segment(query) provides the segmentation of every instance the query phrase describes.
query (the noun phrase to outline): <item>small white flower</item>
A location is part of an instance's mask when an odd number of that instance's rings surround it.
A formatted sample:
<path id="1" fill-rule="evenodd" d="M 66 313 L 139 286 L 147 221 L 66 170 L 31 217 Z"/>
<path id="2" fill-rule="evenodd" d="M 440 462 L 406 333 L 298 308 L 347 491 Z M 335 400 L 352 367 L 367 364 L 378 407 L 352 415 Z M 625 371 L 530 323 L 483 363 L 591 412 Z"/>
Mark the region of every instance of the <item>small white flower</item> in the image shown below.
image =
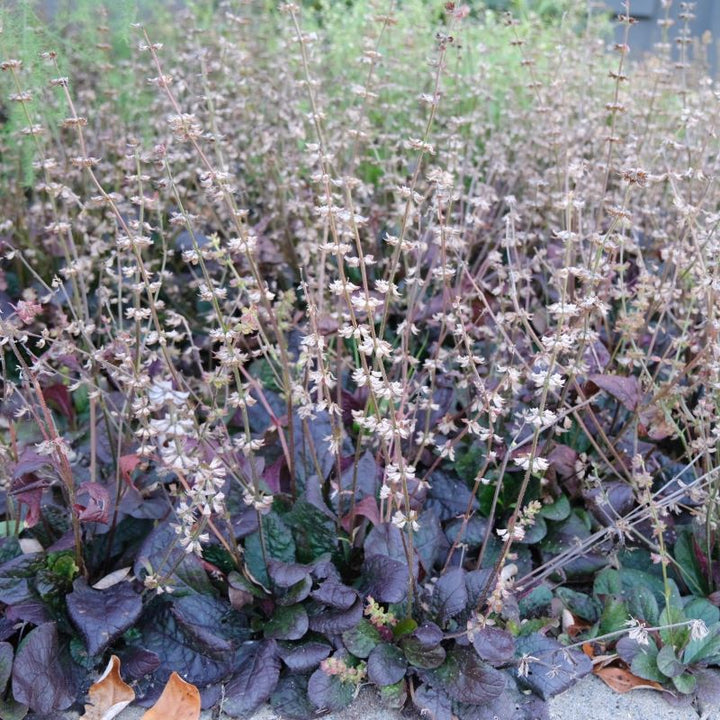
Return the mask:
<path id="1" fill-rule="evenodd" d="M 625 623 L 629 628 L 628 635 L 631 639 L 642 645 L 649 645 L 649 638 L 647 630 L 636 618 L 632 618 Z"/>
<path id="2" fill-rule="evenodd" d="M 531 469 L 532 474 L 538 474 L 546 471 L 549 467 L 549 461 L 540 457 L 536 457 L 532 458 L 532 468 L 531 465 L 531 457 L 530 454 L 514 458 L 514 463 L 525 470 Z"/>
<path id="3" fill-rule="evenodd" d="M 709 631 L 704 621 L 700 619 L 693 619 L 690 624 L 691 640 L 696 641 L 702 640 L 708 636 Z"/>

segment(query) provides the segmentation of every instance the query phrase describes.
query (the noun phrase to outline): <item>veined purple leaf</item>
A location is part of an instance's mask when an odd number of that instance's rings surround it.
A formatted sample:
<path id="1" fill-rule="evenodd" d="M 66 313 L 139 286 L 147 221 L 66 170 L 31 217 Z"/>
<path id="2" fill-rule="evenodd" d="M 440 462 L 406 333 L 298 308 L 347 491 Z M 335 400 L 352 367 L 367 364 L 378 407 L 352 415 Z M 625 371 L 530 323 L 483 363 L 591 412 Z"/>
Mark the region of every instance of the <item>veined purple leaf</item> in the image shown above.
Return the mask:
<path id="1" fill-rule="evenodd" d="M 341 610 L 334 608 L 330 608 L 319 606 L 309 615 L 309 626 L 311 630 L 327 635 L 333 635 L 340 634 L 356 626 L 362 618 L 363 612 L 363 604 L 362 600 L 358 599 L 355 604 L 346 610 Z"/>
<path id="2" fill-rule="evenodd" d="M 311 641 L 300 644 L 293 644 L 287 643 L 279 645 L 278 652 L 280 657 L 290 670 L 294 672 L 308 672 L 316 669 L 322 660 L 328 657 L 332 651 L 332 647 L 326 643 Z M 291 645 L 288 647 L 283 647 L 283 645 Z"/>
<path id="3" fill-rule="evenodd" d="M 384 555 L 374 554 L 366 557 L 363 567 L 363 574 L 364 578 L 363 587 L 366 594 L 381 602 L 398 603 L 405 598 L 408 586 L 408 569 L 407 564 Z"/>
<path id="4" fill-rule="evenodd" d="M 578 679 L 592 672 L 592 661 L 583 653 L 577 650 L 569 650 L 553 639 L 536 633 L 516 638 L 516 657 L 529 656 L 533 658 L 518 674 L 518 682 L 530 688 L 544 700 L 567 689 Z"/>
<path id="5" fill-rule="evenodd" d="M 334 579 L 330 578 L 322 583 L 319 588 L 311 593 L 311 597 L 318 602 L 323 604 L 343 610 L 349 609 L 358 599 L 358 592 L 354 589 L 349 587 Z"/>
<path id="6" fill-rule="evenodd" d="M 421 671 L 420 677 L 434 686 L 442 689 L 453 699 L 459 702 L 474 704 L 482 704 L 497 697 L 504 691 L 506 683 L 505 675 L 482 661 L 472 648 L 455 647 L 448 652 L 445 662 L 438 669 Z"/>
<path id="7" fill-rule="evenodd" d="M 280 661 L 278 655 L 276 642 L 272 640 L 267 640 L 259 643 L 254 651 L 245 661 L 226 687 L 226 694 L 223 710 L 229 715 L 235 717 L 247 717 L 252 715 L 262 704 L 268 700 L 277 686 L 280 669 Z"/>
<path id="8" fill-rule="evenodd" d="M 41 625 L 30 631 L 18 649 L 13 667 L 12 678 L 13 695 L 16 701 L 28 706 L 37 714 L 48 714 L 54 711 L 67 709 L 75 701 L 76 689 L 70 669 L 72 661 L 66 651 L 61 646 L 55 622 Z"/>
<path id="9" fill-rule="evenodd" d="M 514 638 L 508 631 L 498 628 L 487 626 L 477 631 L 473 632 L 472 644 L 479 656 L 483 659 L 497 666 L 510 662 L 514 658 L 515 645 Z"/>
<path id="10" fill-rule="evenodd" d="M 468 602 L 468 594 L 465 581 L 466 571 L 461 568 L 452 568 L 443 574 L 434 585 L 430 599 L 431 611 L 442 624 L 466 609 Z"/>
<path id="11" fill-rule="evenodd" d="M 284 588 L 288 588 L 298 583 L 309 575 L 309 570 L 306 566 L 295 563 L 288 563 L 272 558 L 268 559 L 268 575 L 274 584 Z"/>
<path id="12" fill-rule="evenodd" d="M 379 686 L 393 685 L 401 680 L 405 675 L 407 667 L 407 661 L 401 650 L 395 646 L 385 643 L 381 643 L 372 650 L 368 658 L 367 665 L 368 678 L 375 684 Z"/>

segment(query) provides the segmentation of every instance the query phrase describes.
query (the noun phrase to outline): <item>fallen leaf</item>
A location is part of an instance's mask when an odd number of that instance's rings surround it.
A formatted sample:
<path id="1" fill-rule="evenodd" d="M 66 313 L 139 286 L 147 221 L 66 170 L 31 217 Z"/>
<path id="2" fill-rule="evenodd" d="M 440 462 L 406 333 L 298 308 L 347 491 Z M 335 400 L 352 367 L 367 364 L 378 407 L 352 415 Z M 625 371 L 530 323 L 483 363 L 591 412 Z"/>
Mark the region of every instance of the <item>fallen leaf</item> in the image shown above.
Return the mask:
<path id="1" fill-rule="evenodd" d="M 201 704 L 199 690 L 193 685 L 183 680 L 177 673 L 173 671 L 160 697 L 153 707 L 144 714 L 141 720 L 167 720 L 171 718 L 175 720 L 198 720 L 200 716 Z"/>
<path id="2" fill-rule="evenodd" d="M 625 693 L 637 689 L 653 689 L 662 691 L 665 689 L 657 682 L 638 677 L 628 670 L 620 667 L 597 667 L 592 671 L 612 689 L 619 693 Z"/>
<path id="3" fill-rule="evenodd" d="M 116 716 L 135 699 L 135 691 L 122 680 L 120 673 L 121 662 L 117 656 L 113 655 L 104 672 L 97 682 L 92 685 L 88 692 L 89 702 L 85 707 L 85 712 L 82 717 L 88 720 L 110 720 Z"/>
<path id="4" fill-rule="evenodd" d="M 127 578 L 132 568 L 128 566 L 110 573 L 92 585 L 92 588 L 99 590 L 107 589 L 121 582 Z"/>
<path id="5" fill-rule="evenodd" d="M 23 554 L 30 554 L 44 551 L 42 544 L 37 540 L 33 538 L 20 538 L 19 541 L 20 548 Z"/>

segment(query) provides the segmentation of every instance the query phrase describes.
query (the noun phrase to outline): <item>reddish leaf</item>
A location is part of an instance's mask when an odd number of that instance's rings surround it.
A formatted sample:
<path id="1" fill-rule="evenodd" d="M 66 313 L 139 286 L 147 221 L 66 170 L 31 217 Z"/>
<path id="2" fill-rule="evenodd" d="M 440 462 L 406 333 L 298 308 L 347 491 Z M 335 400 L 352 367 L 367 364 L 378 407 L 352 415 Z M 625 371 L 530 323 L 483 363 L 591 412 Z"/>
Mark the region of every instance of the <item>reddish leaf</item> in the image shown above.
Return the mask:
<path id="1" fill-rule="evenodd" d="M 124 455 L 120 457 L 118 462 L 120 471 L 123 478 L 128 485 L 133 485 L 131 475 L 140 462 L 140 459 L 137 454 L 133 453 L 134 454 Z"/>
<path id="2" fill-rule="evenodd" d="M 578 456 L 577 451 L 566 445 L 558 443 L 554 445 L 548 456 L 549 461 L 559 475 L 565 477 L 569 477 L 575 475 L 577 471 L 575 466 Z"/>
<path id="3" fill-rule="evenodd" d="M 88 720 L 110 720 L 120 713 L 128 705 L 135 699 L 135 691 L 123 681 L 120 672 L 121 663 L 118 657 L 113 655 L 102 676 L 90 688 L 88 692 L 89 703 L 85 705 L 85 712 L 82 717 Z"/>
<path id="4" fill-rule="evenodd" d="M 354 513 L 355 516 L 360 515 L 367 518 L 374 526 L 381 522 L 380 514 L 377 502 L 373 497 L 367 496 L 355 504 Z M 341 523 L 346 532 L 350 533 L 352 529 L 353 519 L 353 514 L 349 514 L 342 518 Z"/>
<path id="5" fill-rule="evenodd" d="M 74 419 L 74 409 L 71 397 L 67 387 L 63 383 L 58 383 L 41 389 L 44 398 L 48 404 L 58 409 L 62 415 L 66 417 L 72 422 Z"/>
<path id="6" fill-rule="evenodd" d="M 82 495 L 87 494 L 88 498 L 87 505 L 76 503 L 73 507 L 78 514 L 78 518 L 82 521 L 89 522 L 107 523 L 109 519 L 110 497 L 106 488 L 98 483 L 90 482 L 86 482 L 81 485 L 78 490 L 78 495 Z"/>
<path id="7" fill-rule="evenodd" d="M 144 714 L 141 720 L 170 720 L 199 720 L 201 707 L 200 693 L 195 686 L 183 680 L 177 673 L 173 671 L 160 697 L 153 707 Z"/>
<path id="8" fill-rule="evenodd" d="M 13 480 L 11 486 L 11 494 L 21 503 L 26 505 L 28 509 L 24 519 L 26 528 L 30 528 L 36 525 L 40 519 L 41 511 L 41 502 L 44 489 L 50 486 L 50 482 L 46 480 L 38 478 L 34 473 L 29 473 Z"/>
<path id="9" fill-rule="evenodd" d="M 633 376 L 628 377 L 615 375 L 594 374 L 589 377 L 590 382 L 599 388 L 612 396 L 624 405 L 628 410 L 632 411 L 636 410 L 640 402 L 642 395 L 640 384 L 637 378 Z"/>

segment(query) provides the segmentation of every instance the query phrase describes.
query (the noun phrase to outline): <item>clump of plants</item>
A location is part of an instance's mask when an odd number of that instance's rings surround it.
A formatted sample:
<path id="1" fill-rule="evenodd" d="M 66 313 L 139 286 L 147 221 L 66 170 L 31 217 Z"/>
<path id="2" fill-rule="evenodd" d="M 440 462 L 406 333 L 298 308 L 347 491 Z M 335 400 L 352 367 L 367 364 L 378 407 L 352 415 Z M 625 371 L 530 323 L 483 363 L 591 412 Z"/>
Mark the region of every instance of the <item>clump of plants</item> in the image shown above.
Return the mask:
<path id="1" fill-rule="evenodd" d="M 717 101 L 701 44 L 689 38 L 690 7 L 666 2 L 665 38 L 678 20 L 677 52 L 666 41 L 646 61 L 629 64 L 632 17 L 627 8 L 616 43 L 605 15 L 579 12 L 575 2 L 522 18 L 464 4 L 378 1 L 342 4 L 193 3 L 176 34 L 157 17 L 128 28 L 127 16 L 107 12 L 97 26 L 73 15 L 42 23 L 29 12 L 4 11 L 2 30 L 0 344 L 2 351 L 0 581 L 0 679 L 3 718 L 64 710 L 80 700 L 113 655 L 140 702 L 152 705 L 175 670 L 200 690 L 201 704 L 243 718 L 268 701 L 286 718 L 345 708 L 368 682 L 392 709 L 411 704 L 436 718 L 543 717 L 543 700 L 607 664 L 688 701 L 711 702 L 718 694 L 717 410 L 719 397 L 716 152 Z M 515 683 L 536 691 L 532 699 L 510 692 Z"/>

